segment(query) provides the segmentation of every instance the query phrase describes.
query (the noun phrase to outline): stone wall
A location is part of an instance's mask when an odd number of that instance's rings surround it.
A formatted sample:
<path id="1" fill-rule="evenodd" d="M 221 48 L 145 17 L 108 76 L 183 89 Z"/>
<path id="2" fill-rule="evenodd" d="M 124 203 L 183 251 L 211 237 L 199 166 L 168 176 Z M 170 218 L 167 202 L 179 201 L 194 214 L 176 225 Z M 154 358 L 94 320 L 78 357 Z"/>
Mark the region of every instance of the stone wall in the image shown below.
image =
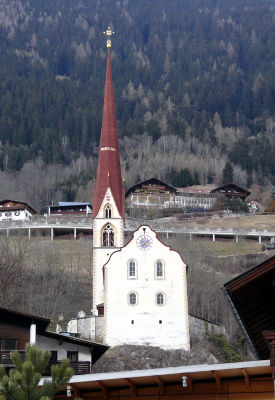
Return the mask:
<path id="1" fill-rule="evenodd" d="M 220 325 L 195 316 L 189 314 L 189 327 L 190 337 L 191 341 L 195 339 L 197 341 L 201 341 L 208 335 L 218 334 L 222 334 L 228 337 L 227 331 L 226 331 L 225 327 L 224 327 Z"/>

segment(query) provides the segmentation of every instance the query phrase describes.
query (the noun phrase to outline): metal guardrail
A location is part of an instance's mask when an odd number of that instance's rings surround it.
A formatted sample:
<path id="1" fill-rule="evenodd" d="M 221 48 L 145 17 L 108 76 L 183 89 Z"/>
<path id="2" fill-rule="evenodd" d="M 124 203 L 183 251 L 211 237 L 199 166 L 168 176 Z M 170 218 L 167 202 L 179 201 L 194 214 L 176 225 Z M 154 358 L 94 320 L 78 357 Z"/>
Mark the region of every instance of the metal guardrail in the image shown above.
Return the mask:
<path id="1" fill-rule="evenodd" d="M 221 228 L 210 228 L 206 226 L 200 227 L 173 226 L 169 227 L 153 220 L 148 221 L 140 220 L 125 220 L 125 231 L 131 232 L 136 230 L 140 225 L 145 224 L 150 225 L 157 233 L 178 234 L 188 234 L 211 235 L 225 235 L 262 236 L 275 237 L 275 228 L 271 230 L 264 229 L 258 230 L 254 228 L 250 229 L 245 229 L 241 227 L 235 228 L 229 228 L 225 229 Z M 85 229 L 92 230 L 92 217 L 73 217 L 71 218 L 67 216 L 53 217 L 48 218 L 39 216 L 30 221 L 0 221 L 0 230 L 25 229 L 51 229 L 49 228 L 58 229 Z"/>

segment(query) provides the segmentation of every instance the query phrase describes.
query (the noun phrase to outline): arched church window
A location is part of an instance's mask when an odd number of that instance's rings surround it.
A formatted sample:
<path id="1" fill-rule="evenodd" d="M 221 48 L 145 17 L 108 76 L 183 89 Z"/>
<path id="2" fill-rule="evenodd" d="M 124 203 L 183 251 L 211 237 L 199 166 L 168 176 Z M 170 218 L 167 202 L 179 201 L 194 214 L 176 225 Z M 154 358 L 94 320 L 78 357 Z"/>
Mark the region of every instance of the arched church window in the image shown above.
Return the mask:
<path id="1" fill-rule="evenodd" d="M 105 218 L 109 218 L 108 219 L 112 217 L 112 209 L 110 205 L 108 204 L 105 208 Z"/>
<path id="2" fill-rule="evenodd" d="M 129 293 L 128 297 L 128 301 L 129 305 L 132 305 L 133 306 L 137 304 L 137 294 L 134 292 L 130 292 L 132 293 Z"/>
<path id="3" fill-rule="evenodd" d="M 165 297 L 163 293 L 161 292 L 160 292 L 156 294 L 156 301 L 157 305 L 161 305 L 160 306 L 165 304 Z"/>
<path id="4" fill-rule="evenodd" d="M 108 224 L 104 227 L 102 237 L 102 243 L 103 247 L 110 247 L 114 246 L 114 230 L 110 224 Z"/>
<path id="5" fill-rule="evenodd" d="M 135 260 L 131 260 L 129 261 L 128 262 L 128 279 L 135 279 L 137 276 L 137 265 Z"/>
<path id="6" fill-rule="evenodd" d="M 161 279 L 159 278 L 164 278 L 164 262 L 161 260 L 157 260 L 155 264 L 155 278 Z"/>

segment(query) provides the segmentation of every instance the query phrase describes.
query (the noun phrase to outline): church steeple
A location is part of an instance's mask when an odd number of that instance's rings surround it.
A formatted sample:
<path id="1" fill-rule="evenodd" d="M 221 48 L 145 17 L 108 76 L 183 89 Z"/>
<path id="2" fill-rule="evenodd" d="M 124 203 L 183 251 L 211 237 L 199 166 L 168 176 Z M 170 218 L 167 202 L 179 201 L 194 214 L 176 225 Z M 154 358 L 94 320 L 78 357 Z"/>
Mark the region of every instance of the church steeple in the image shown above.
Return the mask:
<path id="1" fill-rule="evenodd" d="M 111 67 L 110 52 L 111 41 L 108 38 L 107 43 L 108 51 L 105 86 L 104 101 L 103 114 L 99 152 L 96 181 L 93 194 L 93 219 L 97 216 L 105 196 L 107 189 L 110 188 L 114 200 L 119 213 L 122 218 L 124 217 L 124 188 L 122 183 L 120 163 L 120 156 L 118 140 L 118 135 L 116 119 L 114 98 Z M 110 28 L 108 28 L 106 35 L 110 36 Z"/>

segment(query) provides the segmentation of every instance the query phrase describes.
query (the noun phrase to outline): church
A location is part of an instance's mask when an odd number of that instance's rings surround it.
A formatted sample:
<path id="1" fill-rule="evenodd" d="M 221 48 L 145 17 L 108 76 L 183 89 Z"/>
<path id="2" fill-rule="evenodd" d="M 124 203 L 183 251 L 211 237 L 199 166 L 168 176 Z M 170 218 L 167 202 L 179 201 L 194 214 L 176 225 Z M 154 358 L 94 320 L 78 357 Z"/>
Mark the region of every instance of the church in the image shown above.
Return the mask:
<path id="1" fill-rule="evenodd" d="M 108 345 L 113 346 L 126 344 L 158 346 L 167 349 L 181 348 L 188 351 L 190 347 L 188 313 L 187 282 L 186 278 L 187 266 L 179 253 L 160 241 L 156 233 L 148 226 L 140 226 L 128 243 L 124 245 L 125 191 L 121 177 L 120 158 L 111 67 L 111 31 L 109 27 L 106 32 L 107 38 L 107 63 L 102 124 L 96 180 L 93 195 L 93 303 L 92 316 L 89 321 L 95 340 L 99 340 Z M 78 329 L 72 320 L 69 329 L 73 331 Z"/>

